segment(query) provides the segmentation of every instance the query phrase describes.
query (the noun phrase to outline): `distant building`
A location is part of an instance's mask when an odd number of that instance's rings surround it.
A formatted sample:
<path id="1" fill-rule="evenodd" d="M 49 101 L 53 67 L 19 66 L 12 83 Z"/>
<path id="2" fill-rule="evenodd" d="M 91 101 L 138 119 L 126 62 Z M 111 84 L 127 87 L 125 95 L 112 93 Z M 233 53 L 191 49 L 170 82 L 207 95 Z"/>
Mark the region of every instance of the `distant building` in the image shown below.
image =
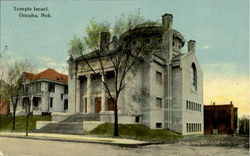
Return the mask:
<path id="1" fill-rule="evenodd" d="M 212 105 L 204 105 L 204 133 L 207 134 L 226 134 L 231 129 L 232 131 L 233 129 L 235 133 L 238 127 L 238 108 L 234 107 L 231 101 L 230 104 L 220 105 L 215 105 L 215 103 Z"/>
<path id="2" fill-rule="evenodd" d="M 5 101 L 0 98 L 0 115 L 5 115 L 9 114 L 10 108 L 9 109 L 10 104 L 9 101 Z"/>
<path id="3" fill-rule="evenodd" d="M 68 79 L 67 75 L 62 74 L 57 72 L 53 69 L 48 69 L 36 74 L 24 72 L 23 75 L 24 83 L 26 83 L 28 91 L 31 93 L 31 111 L 33 114 L 38 115 L 42 114 L 44 112 L 67 112 L 68 108 L 68 85 L 67 83 Z M 25 109 L 20 99 L 16 111 L 16 115 L 24 115 L 25 113 Z M 24 101 L 28 99 L 30 96 L 29 97 L 25 96 L 21 96 Z M 12 113 L 13 111 L 12 104 L 10 110 Z"/>
<path id="4" fill-rule="evenodd" d="M 172 14 L 166 14 L 162 16 L 162 24 L 151 26 L 144 26 L 133 29 L 131 33 L 134 37 L 131 42 L 126 40 L 126 36 L 128 32 L 121 35 L 119 42 L 123 45 L 131 44 L 135 49 L 143 43 L 150 48 L 146 49 L 148 54 L 144 61 L 144 63 L 140 65 L 135 73 L 130 72 L 126 75 L 125 82 L 127 86 L 121 93 L 118 102 L 119 111 L 118 112 L 119 123 L 127 123 L 134 124 L 138 123 L 143 124 L 153 129 L 170 129 L 182 134 L 203 134 L 203 73 L 196 56 L 195 41 L 191 40 L 187 42 L 188 49 L 186 53 L 181 52 L 185 42 L 184 37 L 176 30 L 172 28 L 173 18 Z M 91 64 L 95 64 L 96 73 L 103 76 L 98 78 L 88 67 L 87 65 L 83 66 L 84 60 L 80 57 L 73 60 L 72 56 L 69 60 L 69 114 L 86 114 L 95 113 L 100 115 L 100 121 L 105 122 L 114 122 L 113 113 L 114 107 L 112 101 L 105 90 L 101 80 L 107 78 L 107 84 L 111 89 L 111 95 L 115 90 L 114 83 L 115 77 L 115 73 L 113 68 L 111 62 L 106 62 L 104 66 L 105 74 L 102 74 L 100 68 L 97 57 L 93 57 L 96 51 L 83 55 Z M 110 34 L 107 32 L 101 34 L 101 43 L 111 43 L 110 38 Z M 134 98 L 140 96 L 144 102 L 136 101 Z M 164 29 L 169 26 L 169 29 Z"/>

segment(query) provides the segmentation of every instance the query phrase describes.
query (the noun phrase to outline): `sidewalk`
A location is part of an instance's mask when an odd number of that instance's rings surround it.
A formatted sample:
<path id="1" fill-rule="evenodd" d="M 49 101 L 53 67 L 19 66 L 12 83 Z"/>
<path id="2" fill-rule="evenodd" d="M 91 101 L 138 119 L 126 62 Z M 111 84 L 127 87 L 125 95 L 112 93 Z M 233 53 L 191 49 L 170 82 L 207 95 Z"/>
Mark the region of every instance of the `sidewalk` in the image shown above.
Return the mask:
<path id="1" fill-rule="evenodd" d="M 111 145 L 115 145 L 131 147 L 134 147 L 146 145 L 152 144 L 151 143 L 135 140 L 130 139 L 114 138 L 106 138 L 93 136 L 77 135 L 60 134 L 42 133 L 29 133 L 29 135 L 25 137 L 25 133 L 21 132 L 0 132 L 0 137 L 11 137 L 15 138 L 32 139 L 45 140 L 58 141 L 73 142 L 92 143 L 106 144 Z"/>

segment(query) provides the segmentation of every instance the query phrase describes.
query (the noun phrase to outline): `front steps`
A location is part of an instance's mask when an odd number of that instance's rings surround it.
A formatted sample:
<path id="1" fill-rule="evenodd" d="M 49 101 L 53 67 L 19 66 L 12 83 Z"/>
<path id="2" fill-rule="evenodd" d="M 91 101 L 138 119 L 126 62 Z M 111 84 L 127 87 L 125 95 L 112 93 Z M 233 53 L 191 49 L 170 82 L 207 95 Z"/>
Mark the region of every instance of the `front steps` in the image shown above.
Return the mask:
<path id="1" fill-rule="evenodd" d="M 50 123 L 47 125 L 39 129 L 34 130 L 31 132 L 49 133 L 69 134 L 71 134 L 84 135 L 85 133 L 83 130 L 83 121 L 100 121 L 100 115 L 96 113 L 92 113 L 90 114 L 79 114 L 73 115 L 62 121 L 58 123 Z"/>

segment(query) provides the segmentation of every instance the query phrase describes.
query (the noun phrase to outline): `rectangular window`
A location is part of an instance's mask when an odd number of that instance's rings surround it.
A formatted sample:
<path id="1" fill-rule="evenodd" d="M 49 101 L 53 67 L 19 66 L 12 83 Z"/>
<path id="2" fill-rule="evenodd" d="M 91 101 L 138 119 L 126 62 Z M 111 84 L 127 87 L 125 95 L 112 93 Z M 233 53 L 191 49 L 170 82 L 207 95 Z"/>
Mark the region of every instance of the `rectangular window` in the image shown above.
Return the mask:
<path id="1" fill-rule="evenodd" d="M 49 83 L 49 84 L 48 88 L 49 92 L 55 92 L 55 84 L 53 83 Z"/>
<path id="2" fill-rule="evenodd" d="M 108 98 L 108 110 L 114 110 L 115 109 L 115 105 L 112 99 L 110 98 Z"/>
<path id="3" fill-rule="evenodd" d="M 53 107 L 53 98 L 50 98 L 50 107 Z"/>
<path id="4" fill-rule="evenodd" d="M 64 94 L 68 94 L 68 86 L 65 86 L 64 89 Z"/>
<path id="5" fill-rule="evenodd" d="M 186 108 L 188 111 L 188 100 L 186 100 Z"/>
<path id="6" fill-rule="evenodd" d="M 162 99 L 157 97 L 156 100 L 156 107 L 158 108 L 162 108 Z"/>
<path id="7" fill-rule="evenodd" d="M 61 100 L 63 100 L 63 94 L 61 94 Z"/>
<path id="8" fill-rule="evenodd" d="M 162 128 L 162 123 L 156 123 L 156 128 Z"/>
<path id="9" fill-rule="evenodd" d="M 135 118 L 135 122 L 138 123 L 139 123 L 140 120 L 138 119 L 140 119 L 139 116 L 136 116 Z"/>
<path id="10" fill-rule="evenodd" d="M 162 84 L 162 73 L 157 71 L 156 72 L 156 83 L 160 85 Z"/>
<path id="11" fill-rule="evenodd" d="M 41 91 L 41 84 L 42 83 L 38 82 L 36 84 L 36 91 Z"/>
<path id="12" fill-rule="evenodd" d="M 65 99 L 64 102 L 64 110 L 68 110 L 68 99 Z"/>

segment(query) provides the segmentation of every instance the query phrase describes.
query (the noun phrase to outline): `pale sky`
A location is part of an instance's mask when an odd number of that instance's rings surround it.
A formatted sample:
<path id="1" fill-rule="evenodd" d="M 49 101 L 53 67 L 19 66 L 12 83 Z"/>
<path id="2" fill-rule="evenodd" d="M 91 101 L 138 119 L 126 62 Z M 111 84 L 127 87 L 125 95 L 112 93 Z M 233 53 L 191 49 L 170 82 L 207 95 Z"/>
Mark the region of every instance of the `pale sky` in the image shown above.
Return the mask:
<path id="1" fill-rule="evenodd" d="M 234 105 L 239 108 L 239 115 L 245 114 L 249 114 L 250 110 L 249 95 L 249 0 L 173 0 L 155 1 L 151 0 L 125 1 L 110 1 L 106 0 L 90 1 L 77 1 L 0 1 L 1 5 L 1 53 L 5 45 L 9 45 L 6 54 L 12 58 L 12 61 L 17 60 L 29 59 L 38 66 L 40 71 L 47 68 L 53 68 L 60 72 L 66 72 L 65 68 L 67 65 L 66 61 L 68 57 L 67 52 L 69 48 L 69 42 L 75 33 L 79 37 L 85 36 L 85 28 L 88 24 L 90 19 L 93 17 L 99 22 L 106 21 L 113 23 L 123 13 L 134 13 L 139 10 L 144 18 L 152 20 L 161 20 L 161 16 L 166 13 L 170 13 L 174 15 L 173 23 L 173 27 L 181 33 L 187 41 L 191 39 L 196 40 L 196 54 L 204 74 L 204 104 L 210 104 L 212 100 L 218 104 L 227 104 L 233 101 Z M 28 12 L 14 11 L 14 7 L 20 8 L 25 7 L 35 7 L 47 7 L 52 18 L 23 18 L 19 17 L 20 13 L 30 14 L 41 13 L 32 11 Z M 187 49 L 185 44 L 184 53 Z"/>

